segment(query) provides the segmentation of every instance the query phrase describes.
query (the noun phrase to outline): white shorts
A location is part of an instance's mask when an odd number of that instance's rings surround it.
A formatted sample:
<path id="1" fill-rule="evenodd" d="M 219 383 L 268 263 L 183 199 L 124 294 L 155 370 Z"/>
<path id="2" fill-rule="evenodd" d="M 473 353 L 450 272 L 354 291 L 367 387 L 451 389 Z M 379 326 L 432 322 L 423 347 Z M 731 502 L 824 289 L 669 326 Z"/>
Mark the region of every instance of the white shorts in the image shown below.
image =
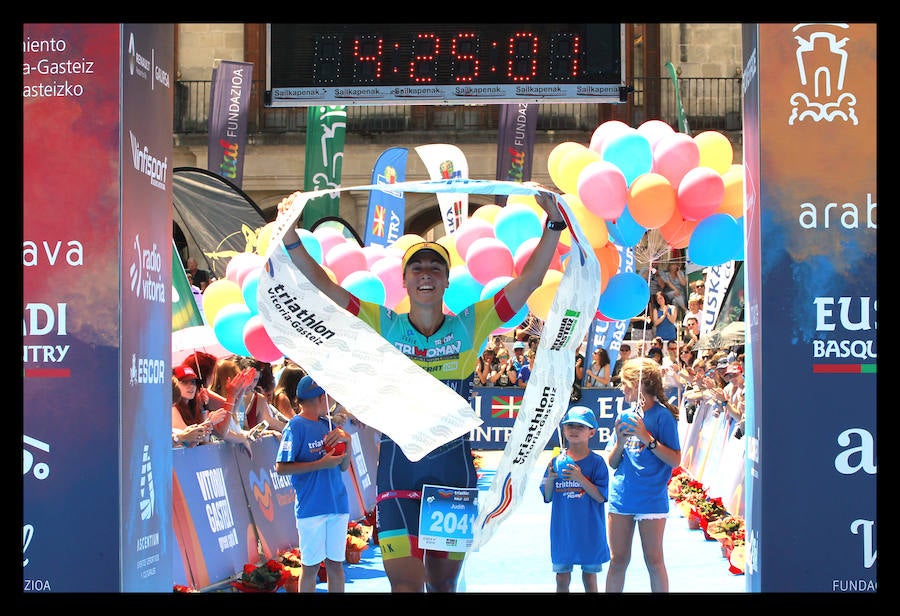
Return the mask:
<path id="1" fill-rule="evenodd" d="M 311 517 L 297 518 L 297 524 L 301 562 L 305 566 L 312 566 L 317 565 L 327 559 L 337 562 L 345 561 L 347 531 L 349 520 L 349 513 L 342 514 L 325 514 Z"/>
<path id="2" fill-rule="evenodd" d="M 654 513 L 634 514 L 614 512 L 609 512 L 618 515 L 629 516 L 633 516 L 634 521 L 638 522 L 644 520 L 667 518 L 670 515 L 667 513 Z"/>

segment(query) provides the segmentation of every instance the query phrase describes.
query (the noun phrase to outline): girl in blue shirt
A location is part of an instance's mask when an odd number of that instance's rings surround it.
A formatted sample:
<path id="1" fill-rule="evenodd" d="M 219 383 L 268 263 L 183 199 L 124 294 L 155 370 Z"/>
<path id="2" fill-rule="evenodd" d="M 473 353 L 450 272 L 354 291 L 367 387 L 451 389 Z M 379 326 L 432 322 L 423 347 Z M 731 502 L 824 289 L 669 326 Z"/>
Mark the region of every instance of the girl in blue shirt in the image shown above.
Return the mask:
<path id="1" fill-rule="evenodd" d="M 630 561 L 633 536 L 636 523 L 639 530 L 644 558 L 649 573 L 652 592 L 668 592 L 668 578 L 663 555 L 663 536 L 669 505 L 667 487 L 673 468 L 680 463 L 681 455 L 677 421 L 678 409 L 666 400 L 660 365 L 651 358 L 642 357 L 628 360 L 622 367 L 620 388 L 631 407 L 617 418 L 612 436 L 606 448 L 608 465 L 614 470 L 609 489 L 608 539 L 611 555 L 606 581 L 606 592 L 622 592 L 627 568 Z"/>

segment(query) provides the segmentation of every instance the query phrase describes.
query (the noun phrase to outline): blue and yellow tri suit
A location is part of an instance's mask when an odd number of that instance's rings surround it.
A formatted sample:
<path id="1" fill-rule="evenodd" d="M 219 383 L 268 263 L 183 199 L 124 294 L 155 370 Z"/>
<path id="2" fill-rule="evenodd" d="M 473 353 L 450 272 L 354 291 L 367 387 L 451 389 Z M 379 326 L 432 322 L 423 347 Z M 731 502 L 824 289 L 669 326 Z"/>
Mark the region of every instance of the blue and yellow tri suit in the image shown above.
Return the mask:
<path id="1" fill-rule="evenodd" d="M 447 315 L 438 330 L 430 336 L 423 335 L 411 324 L 407 313 L 397 313 L 383 306 L 352 296 L 347 310 L 366 323 L 415 363 L 468 400 L 470 395 L 476 361 L 482 344 L 494 330 L 514 317 L 516 312 L 509 304 L 504 292 L 500 290 L 496 295 L 480 301 L 454 315 Z M 376 513 L 378 540 L 384 560 L 411 556 L 422 558 L 424 551 L 418 547 L 420 496 L 423 484 L 470 488 L 477 486 L 477 477 L 468 436 L 464 435 L 437 448 L 417 462 L 410 461 L 396 444 L 386 435 L 382 435 L 376 477 L 377 506 Z M 432 555 L 463 559 L 464 553 L 450 553 L 431 550 Z"/>

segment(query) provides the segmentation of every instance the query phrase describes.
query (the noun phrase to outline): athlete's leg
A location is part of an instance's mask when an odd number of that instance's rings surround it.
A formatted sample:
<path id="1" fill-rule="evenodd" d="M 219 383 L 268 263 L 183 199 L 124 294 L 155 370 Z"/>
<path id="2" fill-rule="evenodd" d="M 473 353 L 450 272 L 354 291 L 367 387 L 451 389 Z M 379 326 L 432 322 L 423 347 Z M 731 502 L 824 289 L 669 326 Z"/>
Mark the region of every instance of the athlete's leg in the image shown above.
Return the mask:
<path id="1" fill-rule="evenodd" d="M 462 557 L 465 553 L 446 553 L 425 551 L 424 566 L 426 577 L 426 592 L 440 592 L 449 593 L 456 592 L 457 583 L 463 562 Z"/>
<path id="2" fill-rule="evenodd" d="M 418 558 L 411 556 L 394 558 L 383 561 L 384 570 L 391 584 L 391 592 L 425 592 L 425 568 L 423 562 Z"/>

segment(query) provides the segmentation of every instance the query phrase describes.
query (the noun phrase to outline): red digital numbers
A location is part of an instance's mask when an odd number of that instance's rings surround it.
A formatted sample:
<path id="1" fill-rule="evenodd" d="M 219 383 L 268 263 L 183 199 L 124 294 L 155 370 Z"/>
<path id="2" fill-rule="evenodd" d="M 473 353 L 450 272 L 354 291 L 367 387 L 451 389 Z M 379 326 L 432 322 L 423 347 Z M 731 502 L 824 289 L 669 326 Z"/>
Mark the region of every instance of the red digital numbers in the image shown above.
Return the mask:
<path id="1" fill-rule="evenodd" d="M 480 75 L 479 40 L 477 33 L 458 33 L 451 43 L 451 49 L 450 53 L 452 61 L 451 73 L 456 83 L 470 83 Z"/>
<path id="2" fill-rule="evenodd" d="M 377 84 L 381 81 L 383 66 L 383 39 L 377 35 L 360 35 L 354 39 L 353 49 L 354 65 L 354 82 L 361 84 Z"/>
<path id="3" fill-rule="evenodd" d="M 437 72 L 437 63 L 440 50 L 440 38 L 433 33 L 418 33 L 413 40 L 411 58 L 409 62 L 409 71 L 408 76 L 413 84 L 434 83 Z"/>
<path id="4" fill-rule="evenodd" d="M 507 66 L 506 77 L 514 82 L 531 82 L 537 73 L 537 57 L 539 45 L 539 39 L 530 32 L 517 32 L 508 39 Z"/>

